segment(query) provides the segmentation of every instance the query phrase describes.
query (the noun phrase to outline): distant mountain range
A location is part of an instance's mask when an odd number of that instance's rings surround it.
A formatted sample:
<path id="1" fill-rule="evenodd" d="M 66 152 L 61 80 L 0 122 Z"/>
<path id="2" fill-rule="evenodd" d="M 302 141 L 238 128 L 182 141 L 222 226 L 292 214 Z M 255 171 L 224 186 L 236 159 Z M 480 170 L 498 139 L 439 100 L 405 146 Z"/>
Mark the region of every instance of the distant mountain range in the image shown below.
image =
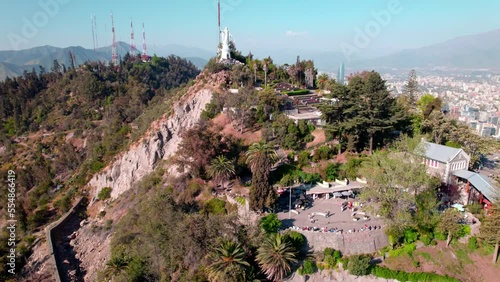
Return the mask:
<path id="1" fill-rule="evenodd" d="M 334 51 L 315 52 L 296 50 L 283 50 L 255 52 L 260 55 L 265 54 L 266 58 L 269 54 L 278 64 L 289 63 L 294 63 L 297 55 L 304 59 L 313 59 L 317 68 L 322 71 L 336 71 L 340 63 L 344 62 L 347 70 L 355 70 L 368 69 L 381 70 L 385 68 L 400 69 L 476 69 L 500 70 L 500 29 L 492 31 L 473 35 L 463 36 L 425 47 L 400 51 L 387 55 L 375 58 L 354 59 L 348 62 L 342 52 Z M 48 70 L 52 68 L 54 58 L 69 67 L 68 51 L 72 51 L 75 55 L 75 60 L 78 65 L 88 61 L 108 61 L 111 57 L 111 46 L 104 47 L 92 50 L 77 46 L 62 48 L 47 46 L 42 46 L 29 49 L 16 51 L 0 51 L 0 81 L 9 76 L 21 75 L 24 70 L 30 71 L 33 67 L 38 71 L 40 65 Z M 176 44 L 158 46 L 154 45 L 147 50 L 150 55 L 166 56 L 173 54 L 188 59 L 199 68 L 203 68 L 209 58 L 217 54 L 204 49 L 193 47 L 188 47 Z M 124 56 L 130 49 L 130 45 L 123 42 L 117 42 L 117 51 L 119 56 Z"/>
<path id="2" fill-rule="evenodd" d="M 95 50 L 88 49 L 78 46 L 74 46 L 63 48 L 55 47 L 46 45 L 29 49 L 15 51 L 11 50 L 5 51 L 0 51 L 0 80 L 4 80 L 7 76 L 11 77 L 21 75 L 25 70 L 30 71 L 34 68 L 39 72 L 39 66 L 44 67 L 47 71 L 51 70 L 54 60 L 57 59 L 60 64 L 64 64 L 68 68 L 70 65 L 69 54 L 70 50 L 75 56 L 75 64 L 80 65 L 87 61 L 100 61 L 107 62 L 110 60 L 112 51 L 110 46 L 99 48 Z M 202 69 L 208 60 L 204 58 L 207 55 L 207 51 L 200 52 L 203 57 L 196 56 L 196 48 L 186 48 L 184 53 L 178 45 L 171 45 L 176 48 L 169 49 L 169 45 L 163 47 L 157 52 L 147 52 L 151 54 L 156 54 L 160 56 L 167 56 L 173 53 L 190 61 L 199 68 Z M 119 57 L 123 57 L 130 49 L 130 45 L 123 42 L 117 42 L 117 53 Z"/>
<path id="3" fill-rule="evenodd" d="M 360 66 L 366 68 L 418 68 L 427 69 L 431 68 L 460 69 L 481 69 L 500 70 L 500 29 L 484 33 L 463 36 L 425 47 L 400 51 L 393 54 L 374 59 L 354 62 L 352 66 Z"/>

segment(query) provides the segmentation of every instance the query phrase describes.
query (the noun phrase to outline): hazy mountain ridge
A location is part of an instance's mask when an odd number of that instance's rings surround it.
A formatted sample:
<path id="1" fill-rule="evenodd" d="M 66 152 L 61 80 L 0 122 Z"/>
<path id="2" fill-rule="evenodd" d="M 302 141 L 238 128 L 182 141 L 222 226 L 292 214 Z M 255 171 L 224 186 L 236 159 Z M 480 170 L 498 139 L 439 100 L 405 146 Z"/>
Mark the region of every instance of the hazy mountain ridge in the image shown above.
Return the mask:
<path id="1" fill-rule="evenodd" d="M 108 62 L 111 57 L 111 46 L 103 47 L 93 50 L 84 48 L 80 46 L 72 46 L 63 48 L 46 45 L 23 50 L 14 50 L 0 51 L 0 81 L 7 77 L 11 77 L 21 75 L 24 70 L 31 71 L 32 67 L 38 72 L 40 65 L 48 71 L 53 67 L 54 60 L 58 60 L 59 64 L 64 64 L 67 68 L 71 65 L 69 57 L 70 50 L 75 55 L 75 63 L 77 66 L 89 61 L 101 61 Z M 187 59 L 191 61 L 199 68 L 202 69 L 208 60 L 207 59 L 191 55 L 192 56 L 179 55 L 175 52 L 167 53 L 168 46 L 166 46 L 163 53 L 158 53 L 159 56 L 166 56 L 173 54 L 183 57 L 188 57 Z M 117 42 L 117 53 L 120 59 L 130 50 L 130 45 L 123 42 Z M 192 48 L 189 54 L 196 54 Z M 179 46 L 176 50 L 180 50 Z"/>
<path id="2" fill-rule="evenodd" d="M 373 67 L 408 68 L 440 68 L 477 69 L 500 69 L 500 29 L 492 31 L 478 34 L 462 36 L 425 47 L 414 49 L 403 50 L 390 55 L 370 60 L 354 62 L 355 66 Z"/>
<path id="3" fill-rule="evenodd" d="M 339 51 L 313 51 L 297 50 L 257 51 L 256 53 L 261 55 L 265 53 L 271 56 L 276 63 L 281 64 L 294 62 L 298 54 L 300 57 L 314 60 L 318 69 L 324 71 L 336 71 L 340 63 L 344 62 L 347 69 L 371 69 L 392 68 L 403 69 L 420 68 L 482 69 L 500 69 L 500 29 L 493 31 L 459 37 L 421 48 L 402 50 L 391 54 L 369 59 L 370 56 L 365 54 L 363 58 L 357 57 L 350 61 Z M 41 64 L 47 71 L 51 69 L 55 58 L 61 64 L 70 65 L 68 53 L 70 50 L 75 56 L 75 63 L 79 65 L 87 61 L 108 61 L 111 57 L 111 46 L 102 47 L 95 50 L 88 49 L 78 46 L 74 46 L 63 48 L 55 47 L 46 45 L 29 49 L 16 51 L 12 50 L 0 51 L 0 80 L 4 80 L 8 76 L 21 75 L 24 70 L 30 71 L 33 67 L 38 71 Z M 152 55 L 165 56 L 172 54 L 188 59 L 199 68 L 202 69 L 210 57 L 216 56 L 215 52 L 196 47 L 189 47 L 176 44 L 154 45 L 149 47 L 148 54 Z M 124 42 L 117 42 L 117 51 L 119 58 L 124 56 L 130 49 L 130 45 Z"/>

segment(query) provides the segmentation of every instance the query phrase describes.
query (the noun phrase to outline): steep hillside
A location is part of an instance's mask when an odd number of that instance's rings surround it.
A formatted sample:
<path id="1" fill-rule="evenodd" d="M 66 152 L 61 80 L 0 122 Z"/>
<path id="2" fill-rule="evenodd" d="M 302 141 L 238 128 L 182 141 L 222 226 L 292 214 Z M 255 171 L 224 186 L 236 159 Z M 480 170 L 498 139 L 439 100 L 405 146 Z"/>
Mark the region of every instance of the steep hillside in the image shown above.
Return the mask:
<path id="1" fill-rule="evenodd" d="M 124 152 L 119 154 L 103 171 L 95 175 L 89 182 L 92 200 L 89 205 L 88 212 L 90 216 L 72 238 L 70 243 L 75 252 L 75 257 L 81 266 L 81 271 L 85 276 L 85 281 L 95 281 L 98 270 L 105 268 L 105 263 L 110 257 L 110 250 L 111 234 L 108 229 L 101 228 L 106 224 L 106 220 L 118 223 L 131 206 L 131 188 L 139 186 L 146 176 L 151 175 L 160 164 L 162 159 L 167 159 L 176 152 L 178 144 L 181 139 L 180 134 L 194 125 L 200 117 L 201 112 L 210 100 L 213 92 L 217 91 L 222 80 L 220 75 L 215 75 L 205 79 L 200 75 L 196 82 L 186 90 L 180 90 L 176 96 L 179 100 L 172 106 L 173 110 L 164 114 L 158 119 L 151 123 L 145 134 L 132 144 Z M 27 269 L 31 269 L 39 277 L 47 277 L 46 269 L 51 269 L 50 260 L 39 264 L 41 259 L 47 257 L 46 249 L 42 243 L 34 250 L 33 259 L 29 263 Z M 98 192 L 104 187 L 112 187 L 111 197 L 116 200 L 112 206 L 100 201 L 96 202 Z M 96 211 L 110 215 L 105 218 L 96 215 Z"/>
<path id="2" fill-rule="evenodd" d="M 208 80 L 206 85 L 199 80 L 195 85 L 191 86 L 185 95 L 174 106 L 174 110 L 173 114 L 169 116 L 165 116 L 161 119 L 154 122 L 144 137 L 130 147 L 127 152 L 118 157 L 112 164 L 99 173 L 94 176 L 89 183 L 90 186 L 97 188 L 94 193 L 93 199 L 97 198 L 98 193 L 105 187 L 112 187 L 111 197 L 115 199 L 124 192 L 130 189 L 132 185 L 140 180 L 146 175 L 152 172 L 160 160 L 166 160 L 174 154 L 181 139 L 180 134 L 194 125 L 199 119 L 201 112 L 205 109 L 205 105 L 210 102 L 213 90 L 218 88 L 216 76 Z M 170 171 L 175 173 L 174 168 Z"/>
<path id="3" fill-rule="evenodd" d="M 188 88 L 188 84 L 199 72 L 194 65 L 178 57 L 172 56 L 168 58 L 157 57 L 151 62 L 145 63 L 136 57 L 125 57 L 119 69 L 99 63 L 86 63 L 79 68 L 40 73 L 29 72 L 20 77 L 0 82 L 0 156 L 2 160 L 0 173 L 4 178 L 9 170 L 16 171 L 16 213 L 19 224 L 18 228 L 20 257 L 18 268 L 22 266 L 37 238 L 44 238 L 43 228 L 69 210 L 74 199 L 86 194 L 82 188 L 95 173 L 99 171 L 118 154 L 144 134 L 152 121 L 173 110 L 173 105 Z M 0 199 L 0 226 L 5 226 L 6 194 L 1 194 Z M 0 250 L 0 262 L 6 262 L 6 253 L 3 246 Z M 0 272 L 0 280 L 4 279 L 4 268 Z M 8 234 L 2 231 L 0 238 L 4 239 Z"/>

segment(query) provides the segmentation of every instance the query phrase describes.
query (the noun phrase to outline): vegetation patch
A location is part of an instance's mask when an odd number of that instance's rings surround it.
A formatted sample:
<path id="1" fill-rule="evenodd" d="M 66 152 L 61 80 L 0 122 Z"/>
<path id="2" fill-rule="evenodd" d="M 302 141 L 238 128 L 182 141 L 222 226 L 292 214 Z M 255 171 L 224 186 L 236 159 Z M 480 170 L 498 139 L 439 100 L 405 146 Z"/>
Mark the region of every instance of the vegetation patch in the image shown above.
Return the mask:
<path id="1" fill-rule="evenodd" d="M 394 279 L 405 282 L 408 281 L 416 281 L 414 282 L 422 281 L 445 282 L 461 282 L 457 279 L 446 275 L 440 275 L 435 273 L 417 272 L 412 272 L 410 273 L 402 271 L 392 270 L 384 267 L 378 266 L 374 266 L 371 272 L 374 276 L 387 279 Z"/>

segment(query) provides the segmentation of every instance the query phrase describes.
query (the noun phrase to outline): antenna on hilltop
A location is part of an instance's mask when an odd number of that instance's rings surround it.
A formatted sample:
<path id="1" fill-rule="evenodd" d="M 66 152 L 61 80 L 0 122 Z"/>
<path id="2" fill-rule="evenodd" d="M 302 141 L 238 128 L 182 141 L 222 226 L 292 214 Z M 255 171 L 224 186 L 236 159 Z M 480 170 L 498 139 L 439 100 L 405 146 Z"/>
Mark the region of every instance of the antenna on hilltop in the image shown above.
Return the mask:
<path id="1" fill-rule="evenodd" d="M 221 32 L 220 27 L 220 0 L 218 0 L 218 45 L 220 45 L 220 36 Z"/>
<path id="2" fill-rule="evenodd" d="M 143 23 L 143 34 L 142 32 L 143 38 L 143 52 L 141 58 L 144 62 L 151 60 L 149 59 L 151 58 L 147 55 L 146 46 L 146 39 L 145 35 L 144 22 Z"/>
<path id="3" fill-rule="evenodd" d="M 118 63 L 118 59 L 116 47 L 115 32 L 114 25 L 114 21 L 112 13 L 111 12 L 112 30 L 112 64 L 116 66 Z"/>
<path id="4" fill-rule="evenodd" d="M 96 23 L 96 19 L 95 14 L 93 15 L 91 15 L 91 24 L 92 32 L 93 42 L 93 46 L 94 52 L 98 47 L 97 40 Z"/>
<path id="5" fill-rule="evenodd" d="M 131 33 L 130 44 L 130 53 L 131 55 L 135 55 L 136 49 L 134 41 L 134 33 L 133 28 L 132 19 L 131 17 L 130 28 Z"/>

